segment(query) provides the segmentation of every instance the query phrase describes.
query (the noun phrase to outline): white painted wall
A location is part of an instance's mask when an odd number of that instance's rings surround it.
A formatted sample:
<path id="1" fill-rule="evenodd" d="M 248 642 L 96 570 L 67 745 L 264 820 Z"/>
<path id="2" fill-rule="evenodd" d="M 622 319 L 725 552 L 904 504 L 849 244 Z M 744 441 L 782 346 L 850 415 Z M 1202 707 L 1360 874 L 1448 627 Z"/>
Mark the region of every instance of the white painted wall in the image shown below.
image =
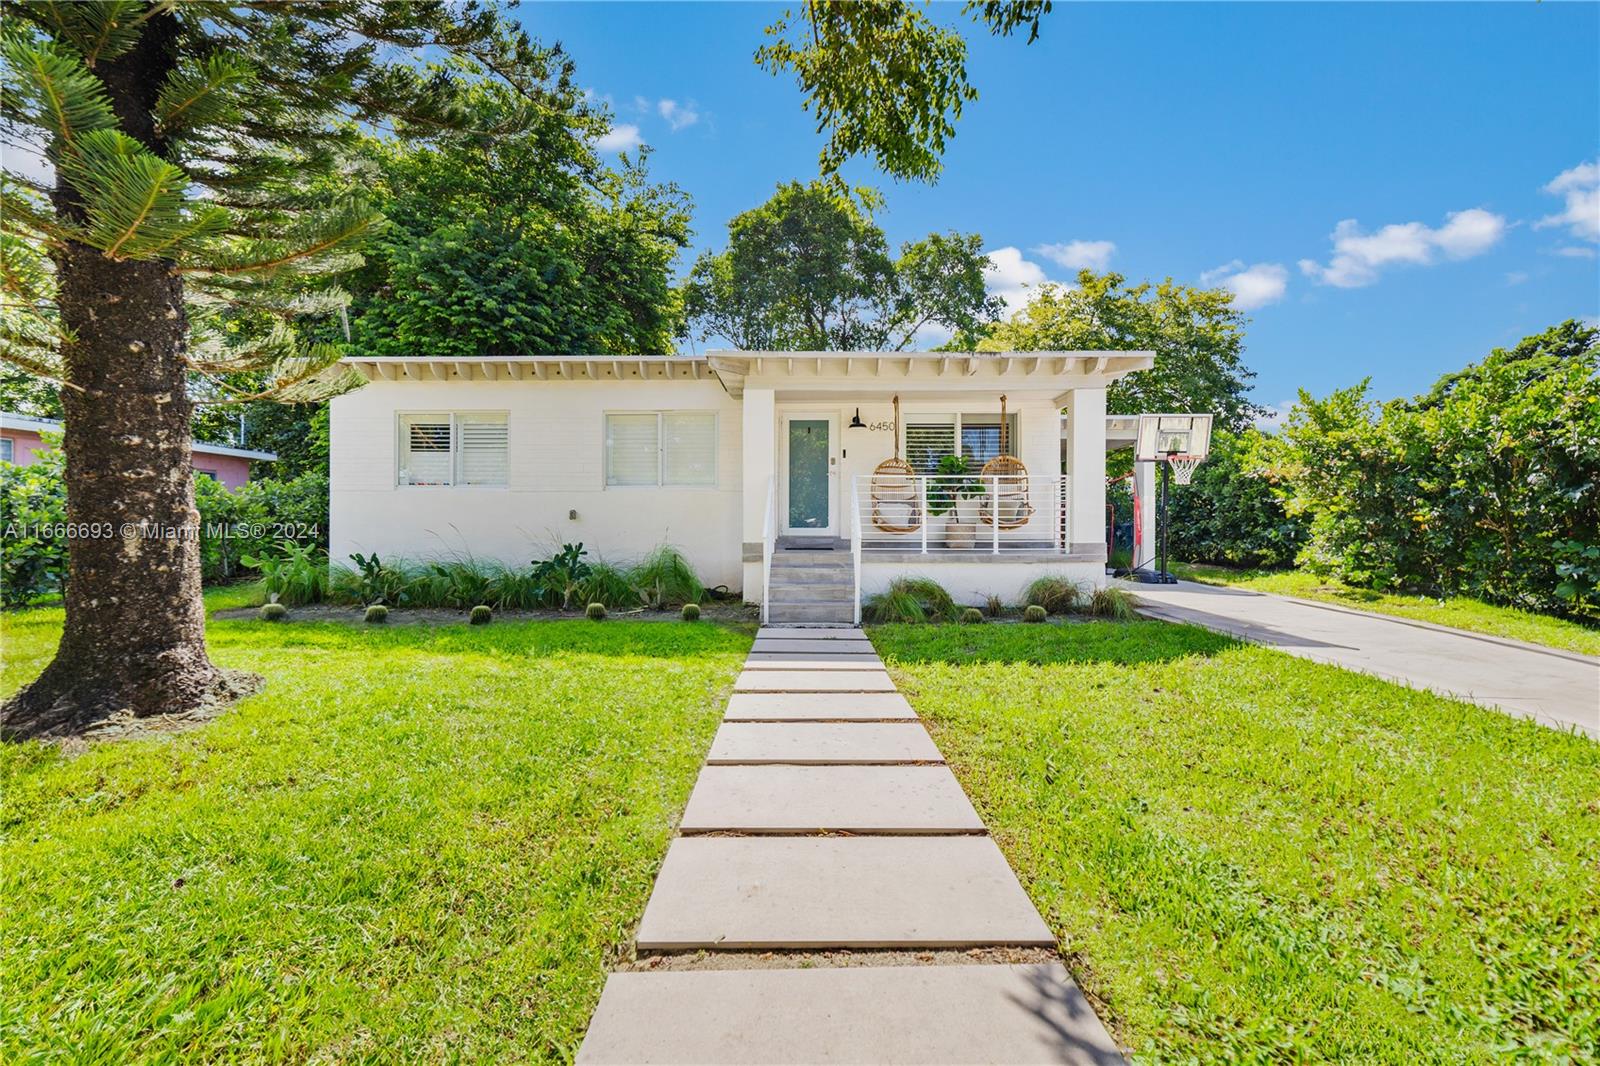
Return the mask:
<path id="1" fill-rule="evenodd" d="M 330 556 L 341 563 L 354 551 L 421 560 L 464 554 L 518 565 L 547 556 L 563 542 L 582 541 L 592 556 L 618 562 L 631 562 L 663 542 L 679 546 L 706 584 L 741 589 L 741 503 L 744 474 L 741 406 L 713 379 L 672 381 L 378 381 L 332 400 Z M 604 415 L 609 411 L 710 410 L 718 414 L 718 468 L 715 488 L 604 486 Z M 507 487 L 397 486 L 398 412 L 507 411 L 510 474 Z"/>
<path id="2" fill-rule="evenodd" d="M 935 581 L 948 591 L 956 603 L 965 606 L 983 606 L 990 595 L 998 595 L 1008 604 L 1019 603 L 1023 589 L 1033 580 L 1047 576 L 1061 576 L 1077 582 L 1087 589 L 1104 586 L 1107 582 L 1103 562 L 933 562 L 923 565 L 902 562 L 874 563 L 865 555 L 862 570 L 862 599 L 886 589 L 894 578 L 905 576 L 927 577 Z"/>

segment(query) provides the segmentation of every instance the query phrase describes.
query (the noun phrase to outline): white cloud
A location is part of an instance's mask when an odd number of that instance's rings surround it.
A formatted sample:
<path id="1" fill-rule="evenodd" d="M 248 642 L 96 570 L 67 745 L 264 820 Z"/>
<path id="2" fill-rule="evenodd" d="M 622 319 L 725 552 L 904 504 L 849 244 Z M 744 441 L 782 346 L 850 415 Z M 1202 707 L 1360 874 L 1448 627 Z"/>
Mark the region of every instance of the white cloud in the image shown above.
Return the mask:
<path id="1" fill-rule="evenodd" d="M 1572 236 L 1581 239 L 1600 241 L 1600 159 L 1594 162 L 1582 163 L 1561 173 L 1544 187 L 1544 192 L 1565 197 L 1565 209 L 1560 213 L 1542 218 L 1535 224 L 1536 228 L 1567 226 Z"/>
<path id="2" fill-rule="evenodd" d="M 1110 241 L 1095 241 L 1075 240 L 1065 243 L 1041 244 L 1031 250 L 1065 268 L 1074 270 L 1087 269 L 1098 272 L 1105 272 L 1116 249 L 1115 243 Z"/>
<path id="3" fill-rule="evenodd" d="M 1564 246 L 1556 249 L 1555 254 L 1566 257 L 1575 258 L 1586 258 L 1593 259 L 1597 257 L 1596 249 L 1582 246 Z"/>
<path id="4" fill-rule="evenodd" d="M 1051 281 L 1040 265 L 1023 257 L 1022 252 L 1017 247 L 1005 246 L 988 252 L 985 270 L 985 281 L 988 292 L 1001 297 L 1005 304 L 1007 314 L 1014 313 L 1027 303 L 1032 290 Z"/>
<path id="5" fill-rule="evenodd" d="M 1237 308 L 1248 312 L 1280 301 L 1286 293 L 1289 270 L 1282 265 L 1275 263 L 1259 263 L 1247 266 L 1238 259 L 1201 274 L 1202 285 L 1220 284 L 1234 293 L 1233 305 Z"/>
<path id="6" fill-rule="evenodd" d="M 1520 271 L 1512 271 L 1505 274 L 1505 282 L 1508 287 L 1515 286 L 1525 283 L 1530 279 L 1530 275 L 1526 272 Z"/>
<path id="7" fill-rule="evenodd" d="M 643 143 L 639 128 L 636 124 L 624 123 L 613 126 L 597 140 L 596 145 L 599 150 L 607 152 L 619 152 L 637 148 Z"/>
<path id="8" fill-rule="evenodd" d="M 1464 259 L 1483 253 L 1500 240 L 1507 227 L 1505 218 L 1478 207 L 1447 214 L 1445 224 L 1435 229 L 1418 222 L 1386 225 L 1374 233 L 1364 233 L 1355 219 L 1340 221 L 1332 233 L 1333 255 L 1326 267 L 1309 258 L 1298 261 L 1302 272 L 1324 284 L 1347 288 L 1360 287 L 1375 283 L 1384 267 L 1400 264 L 1428 265 L 1437 261 L 1438 252 L 1452 259 Z"/>
<path id="9" fill-rule="evenodd" d="M 1291 411 L 1296 401 L 1288 398 L 1276 404 L 1267 406 L 1256 418 L 1254 423 L 1256 428 L 1266 432 L 1273 432 L 1279 427 Z"/>
<path id="10" fill-rule="evenodd" d="M 661 99 L 657 105 L 657 112 L 668 124 L 673 133 L 698 123 L 701 116 L 692 101 L 684 105 L 672 99 Z"/>

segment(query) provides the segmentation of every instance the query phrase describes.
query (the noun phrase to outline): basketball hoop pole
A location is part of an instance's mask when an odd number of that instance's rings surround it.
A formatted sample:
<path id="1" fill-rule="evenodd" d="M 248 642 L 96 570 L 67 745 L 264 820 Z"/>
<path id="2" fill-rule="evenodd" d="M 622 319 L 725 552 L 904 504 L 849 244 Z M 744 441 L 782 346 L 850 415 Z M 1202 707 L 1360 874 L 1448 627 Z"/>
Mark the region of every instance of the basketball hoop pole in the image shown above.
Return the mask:
<path id="1" fill-rule="evenodd" d="M 1169 520 L 1170 456 L 1170 452 L 1168 457 L 1150 460 L 1160 467 L 1159 490 L 1155 508 L 1157 569 L 1153 572 L 1137 567 L 1128 573 L 1128 577 L 1140 583 L 1165 584 L 1177 584 L 1177 579 L 1168 572 L 1168 532 Z"/>

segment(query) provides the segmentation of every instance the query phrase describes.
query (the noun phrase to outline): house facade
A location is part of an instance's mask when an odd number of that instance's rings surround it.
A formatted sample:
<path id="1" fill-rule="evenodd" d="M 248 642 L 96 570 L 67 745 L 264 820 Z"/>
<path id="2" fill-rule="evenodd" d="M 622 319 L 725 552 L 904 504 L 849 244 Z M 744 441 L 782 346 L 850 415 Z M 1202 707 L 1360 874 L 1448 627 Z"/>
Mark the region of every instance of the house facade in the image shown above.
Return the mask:
<path id="1" fill-rule="evenodd" d="M 230 489 L 239 487 L 250 480 L 252 464 L 277 460 L 276 453 L 197 442 L 192 443 L 192 466 L 196 476 L 213 478 Z M 48 446 L 42 438 L 45 433 L 60 434 L 63 427 L 59 420 L 18 415 L 8 412 L 0 412 L 0 462 L 10 462 L 20 466 L 31 465 Z"/>
<path id="2" fill-rule="evenodd" d="M 740 352 L 693 357 L 501 357 L 461 360 L 361 357 L 345 360 L 368 384 L 332 401 L 330 555 L 340 561 L 357 552 L 422 560 L 461 555 L 522 565 L 566 542 L 582 542 L 593 556 L 627 562 L 666 542 L 681 549 L 704 581 L 773 607 L 789 582 L 817 586 L 796 596 L 819 607 L 782 611 L 771 620 L 836 621 L 844 599 L 853 618 L 861 600 L 904 573 L 930 576 L 967 604 L 995 594 L 1012 599 L 1030 579 L 1048 571 L 1097 585 L 1105 580 L 1106 386 L 1121 376 L 1151 366 L 1149 352 L 951 353 Z M 939 473 L 942 459 L 964 455 L 967 473 Z"/>

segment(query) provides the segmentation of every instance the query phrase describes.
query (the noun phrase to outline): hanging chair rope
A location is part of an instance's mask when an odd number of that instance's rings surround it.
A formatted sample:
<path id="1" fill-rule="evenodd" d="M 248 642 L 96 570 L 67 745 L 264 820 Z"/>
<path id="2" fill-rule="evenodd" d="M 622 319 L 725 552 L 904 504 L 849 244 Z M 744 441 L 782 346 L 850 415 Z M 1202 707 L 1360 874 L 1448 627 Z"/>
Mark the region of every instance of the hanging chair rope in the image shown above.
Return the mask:
<path id="1" fill-rule="evenodd" d="M 874 525 L 881 531 L 900 534 L 916 532 L 922 525 L 922 513 L 917 489 L 915 468 L 900 456 L 900 422 L 899 399 L 897 394 L 893 397 L 894 420 L 894 457 L 881 462 L 875 469 L 871 481 L 871 493 Z"/>
<path id="2" fill-rule="evenodd" d="M 1020 459 L 1009 453 L 1009 428 L 1006 397 L 1003 393 L 1000 397 L 1000 454 L 983 465 L 981 475 L 988 493 L 980 510 L 981 520 L 988 525 L 998 523 L 1001 530 L 1015 529 L 1026 525 L 1034 510 L 1029 499 L 1029 476 L 1026 468 Z"/>

